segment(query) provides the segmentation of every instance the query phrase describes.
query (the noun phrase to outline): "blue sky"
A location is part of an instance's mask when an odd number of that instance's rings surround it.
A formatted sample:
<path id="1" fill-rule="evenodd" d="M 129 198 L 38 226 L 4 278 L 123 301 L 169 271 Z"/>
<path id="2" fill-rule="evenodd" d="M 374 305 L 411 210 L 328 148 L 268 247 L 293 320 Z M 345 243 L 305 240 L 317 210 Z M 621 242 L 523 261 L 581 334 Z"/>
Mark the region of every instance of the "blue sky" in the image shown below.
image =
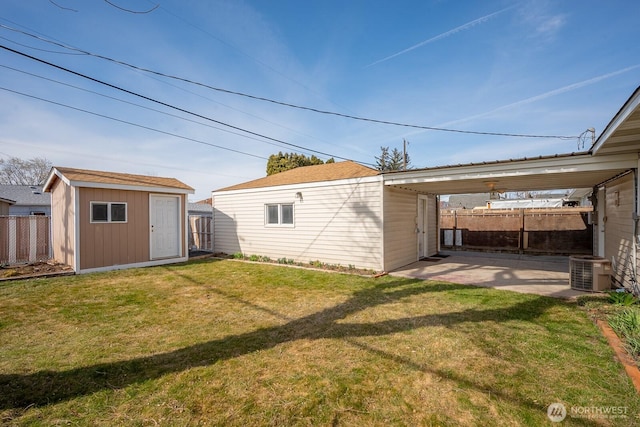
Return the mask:
<path id="1" fill-rule="evenodd" d="M 215 87 L 307 107 L 378 120 L 469 131 L 560 136 L 577 136 L 592 126 L 598 135 L 640 83 L 640 2 L 575 0 L 557 1 L 458 0 L 386 1 L 269 1 L 109 0 L 36 0 L 4 0 L 0 12 L 0 45 L 196 114 L 192 115 L 111 88 L 0 48 L 0 157 L 46 157 L 56 165 L 175 177 L 197 189 L 191 200 L 208 198 L 211 190 L 265 176 L 266 158 L 277 151 L 318 152 L 373 165 L 382 145 L 400 149 L 405 138 L 414 168 L 575 152 L 580 150 L 576 139 L 510 137 L 454 133 L 378 124 L 291 108 L 226 93 L 140 71 L 101 58 L 97 55 Z M 306 148 L 298 149 L 275 140 Z"/>

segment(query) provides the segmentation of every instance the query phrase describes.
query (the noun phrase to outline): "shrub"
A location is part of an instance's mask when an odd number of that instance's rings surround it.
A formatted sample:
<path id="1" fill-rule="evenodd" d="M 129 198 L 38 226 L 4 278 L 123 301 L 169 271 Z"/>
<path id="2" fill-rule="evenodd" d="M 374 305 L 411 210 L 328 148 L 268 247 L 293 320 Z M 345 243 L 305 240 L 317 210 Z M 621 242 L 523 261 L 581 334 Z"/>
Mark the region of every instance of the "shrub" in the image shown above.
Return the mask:
<path id="1" fill-rule="evenodd" d="M 611 291 L 613 292 L 609 292 L 609 302 L 616 305 L 630 306 L 634 304 L 638 301 L 636 297 L 632 294 L 625 291 L 621 292 L 615 291 Z"/>
<path id="2" fill-rule="evenodd" d="M 634 307 L 630 307 L 610 316 L 608 322 L 611 327 L 625 343 L 634 357 L 640 356 L 640 310 Z"/>

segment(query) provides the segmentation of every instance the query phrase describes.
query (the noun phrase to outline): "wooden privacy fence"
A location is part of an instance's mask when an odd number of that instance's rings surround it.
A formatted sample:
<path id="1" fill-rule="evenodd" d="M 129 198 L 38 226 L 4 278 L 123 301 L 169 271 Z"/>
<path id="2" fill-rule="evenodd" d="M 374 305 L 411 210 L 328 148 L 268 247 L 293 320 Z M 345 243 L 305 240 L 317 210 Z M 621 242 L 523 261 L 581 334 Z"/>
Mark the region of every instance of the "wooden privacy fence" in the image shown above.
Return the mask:
<path id="1" fill-rule="evenodd" d="M 195 251 L 202 251 L 213 252 L 213 220 L 211 216 L 201 215 L 189 215 L 189 249 Z"/>
<path id="2" fill-rule="evenodd" d="M 44 216 L 0 216 L 0 264 L 7 265 L 48 261 L 51 257 L 50 217 Z"/>
<path id="3" fill-rule="evenodd" d="M 495 209 L 451 210 L 442 210 L 440 218 L 441 246 L 448 249 L 499 250 L 526 253 L 564 254 L 591 254 L 593 246 L 593 228 L 589 221 L 591 207 L 578 207 L 580 208 Z"/>

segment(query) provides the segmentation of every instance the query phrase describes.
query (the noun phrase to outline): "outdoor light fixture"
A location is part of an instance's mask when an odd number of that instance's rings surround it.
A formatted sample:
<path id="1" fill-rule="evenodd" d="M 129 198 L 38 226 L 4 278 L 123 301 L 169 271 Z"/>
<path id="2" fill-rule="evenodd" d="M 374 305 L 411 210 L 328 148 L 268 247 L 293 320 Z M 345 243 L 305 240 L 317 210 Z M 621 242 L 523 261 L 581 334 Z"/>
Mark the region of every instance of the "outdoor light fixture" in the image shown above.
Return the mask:
<path id="1" fill-rule="evenodd" d="M 295 198 L 300 200 L 301 202 L 303 199 L 303 197 L 301 192 L 296 192 L 295 194 Z"/>

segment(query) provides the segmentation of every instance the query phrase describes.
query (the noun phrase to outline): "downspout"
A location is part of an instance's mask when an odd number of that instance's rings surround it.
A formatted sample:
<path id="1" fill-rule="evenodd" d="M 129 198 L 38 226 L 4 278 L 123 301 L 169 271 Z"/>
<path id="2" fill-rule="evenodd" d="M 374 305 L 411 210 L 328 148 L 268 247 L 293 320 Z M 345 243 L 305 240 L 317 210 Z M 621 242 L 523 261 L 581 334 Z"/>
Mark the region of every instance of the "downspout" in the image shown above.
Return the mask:
<path id="1" fill-rule="evenodd" d="M 634 211 L 632 215 L 633 219 L 633 233 L 632 256 L 633 274 L 632 283 L 637 285 L 637 267 L 638 245 L 638 224 L 640 217 L 638 214 L 640 205 L 640 190 L 638 187 L 638 172 L 639 168 L 636 168 L 633 175 L 634 176 L 635 202 L 635 207 Z M 636 293 L 636 286 L 631 290 L 634 293 Z M 639 160 L 639 166 L 640 168 L 640 158 Z"/>
<path id="2" fill-rule="evenodd" d="M 436 253 L 439 254 L 441 249 L 441 233 L 440 214 L 441 210 L 440 203 L 440 195 L 436 195 L 436 249 Z"/>
<path id="3" fill-rule="evenodd" d="M 380 183 L 379 187 L 380 189 L 379 203 L 380 209 L 380 227 L 379 231 L 381 237 L 379 242 L 380 246 L 379 251 L 380 249 L 381 273 L 386 271 L 387 267 L 386 262 L 385 241 L 386 243 L 385 220 L 385 210 L 386 186 L 384 180 L 384 174 L 381 173 L 379 181 Z"/>

